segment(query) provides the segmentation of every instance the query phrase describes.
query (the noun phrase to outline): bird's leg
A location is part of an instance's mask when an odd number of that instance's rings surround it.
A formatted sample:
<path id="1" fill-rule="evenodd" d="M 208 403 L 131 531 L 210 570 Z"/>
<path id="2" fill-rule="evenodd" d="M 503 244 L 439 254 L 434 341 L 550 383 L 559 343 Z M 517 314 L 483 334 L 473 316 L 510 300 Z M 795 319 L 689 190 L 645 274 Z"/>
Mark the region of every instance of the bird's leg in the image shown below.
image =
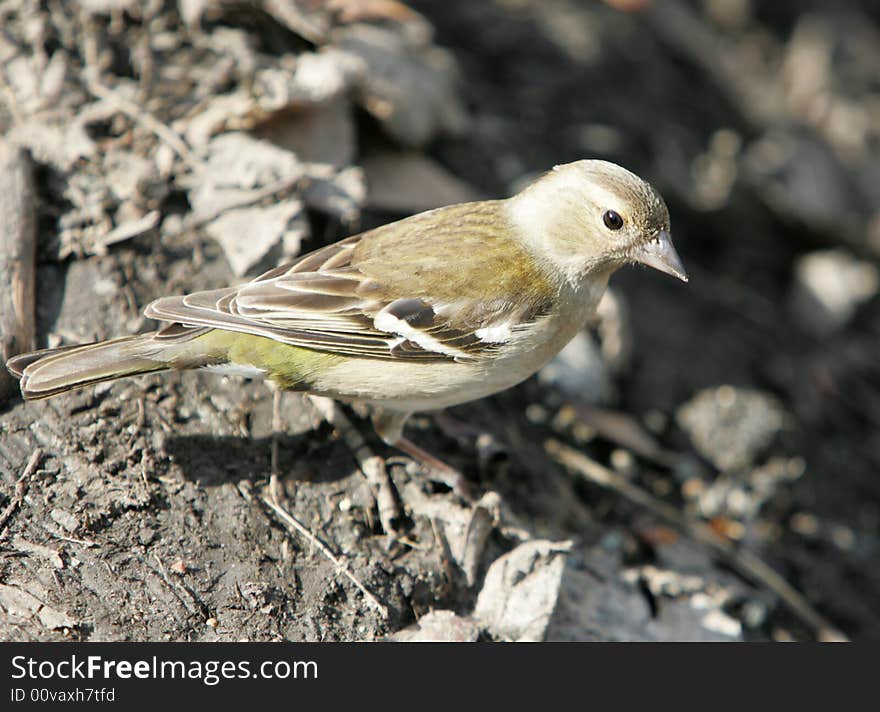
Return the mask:
<path id="1" fill-rule="evenodd" d="M 407 454 L 429 470 L 433 478 L 448 486 L 466 502 L 473 503 L 475 499 L 472 493 L 472 487 L 466 478 L 461 472 L 420 447 L 405 437 L 401 437 L 392 445 L 396 448 Z"/>
<path id="2" fill-rule="evenodd" d="M 384 460 L 373 452 L 360 434 L 335 401 L 326 397 L 310 395 L 309 398 L 320 414 L 337 429 L 358 463 L 359 468 L 364 475 L 375 499 L 380 523 L 384 531 L 390 535 L 396 535 L 402 516 L 396 491 L 384 465 Z"/>
<path id="3" fill-rule="evenodd" d="M 281 415 L 281 405 L 282 391 L 273 388 L 272 434 L 270 457 L 270 472 L 273 477 L 277 477 L 279 473 L 279 440 L 283 426 Z"/>
<path id="4" fill-rule="evenodd" d="M 410 456 L 427 469 L 431 477 L 447 485 L 467 502 L 473 502 L 474 498 L 472 494 L 470 484 L 461 472 L 420 447 L 407 438 L 403 436 L 403 428 L 410 413 L 394 413 L 377 409 L 374 413 L 372 420 L 375 431 L 386 443 Z"/>
<path id="5" fill-rule="evenodd" d="M 440 411 L 433 414 L 434 421 L 438 428 L 448 437 L 455 440 L 464 447 L 475 447 L 481 467 L 483 467 L 499 458 L 506 458 L 509 449 L 497 440 L 493 434 L 472 424 L 449 415 L 447 411 Z"/>
<path id="6" fill-rule="evenodd" d="M 463 445 L 468 445 L 484 433 L 476 426 L 452 416 L 446 411 L 440 411 L 433 414 L 434 421 L 438 428 L 448 437 L 455 440 Z"/>

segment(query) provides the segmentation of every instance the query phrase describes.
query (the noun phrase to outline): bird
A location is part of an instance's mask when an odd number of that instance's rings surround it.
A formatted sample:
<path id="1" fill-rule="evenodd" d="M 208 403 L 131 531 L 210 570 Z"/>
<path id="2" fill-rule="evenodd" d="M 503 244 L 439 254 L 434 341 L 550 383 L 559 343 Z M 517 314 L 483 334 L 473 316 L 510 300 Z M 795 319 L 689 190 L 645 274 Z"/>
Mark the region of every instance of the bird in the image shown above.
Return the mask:
<path id="1" fill-rule="evenodd" d="M 268 380 L 280 390 L 298 391 L 371 407 L 374 430 L 384 442 L 434 467 L 445 465 L 404 436 L 404 425 L 413 413 L 439 410 L 492 395 L 524 381 L 552 359 L 591 319 L 613 272 L 627 264 L 640 263 L 687 282 L 686 272 L 671 240 L 669 211 L 662 197 L 648 182 L 615 163 L 584 159 L 553 167 L 512 197 L 458 204 L 430 210 L 348 237 L 291 260 L 242 285 L 159 298 L 145 307 L 144 316 L 168 323 L 157 330 L 95 343 L 36 351 L 12 357 L 6 363 L 26 400 L 42 399 L 102 381 L 169 370 L 199 369 Z"/>

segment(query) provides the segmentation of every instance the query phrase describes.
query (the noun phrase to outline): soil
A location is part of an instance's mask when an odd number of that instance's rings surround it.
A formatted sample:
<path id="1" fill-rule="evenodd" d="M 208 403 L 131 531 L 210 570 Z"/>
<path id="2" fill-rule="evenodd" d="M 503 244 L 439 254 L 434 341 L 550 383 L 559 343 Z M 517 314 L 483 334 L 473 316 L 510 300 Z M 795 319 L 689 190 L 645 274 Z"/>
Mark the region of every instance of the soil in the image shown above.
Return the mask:
<path id="1" fill-rule="evenodd" d="M 452 50 L 459 67 L 459 88 L 472 117 L 468 133 L 431 142 L 424 152 L 484 195 L 507 195 L 524 177 L 585 156 L 617 161 L 649 179 L 668 200 L 676 246 L 691 276 L 687 285 L 643 269 L 625 268 L 611 282 L 624 314 L 604 321 L 622 332 L 631 351 L 616 360 L 603 351 L 607 386 L 601 413 L 623 413 L 629 426 L 597 427 L 577 389 L 535 378 L 502 394 L 450 410 L 467 432 L 456 434 L 429 414 L 413 418 L 411 439 L 468 475 L 479 494 L 498 493 L 497 517 L 470 578 L 443 536 L 442 524 L 464 506 L 448 488 L 425 477 L 411 460 L 381 444 L 360 413 L 347 412 L 373 451 L 381 455 L 403 501 L 404 520 L 395 537 L 383 531 L 373 494 L 351 449 L 303 395 L 282 398 L 283 435 L 272 435 L 272 393 L 260 383 L 196 372 L 154 375 L 99 386 L 38 403 L 9 399 L 0 409 L 0 510 L 16 503 L 16 483 L 37 447 L 42 457 L 3 530 L 0 548 L 0 640 L 376 640 L 411 626 L 432 610 L 451 610 L 470 620 L 492 564 L 527 538 L 573 543 L 558 581 L 547 578 L 551 599 L 541 637 L 552 640 L 809 640 L 818 633 L 761 581 L 742 576 L 730 560 L 669 522 L 659 511 L 579 478 L 548 455 L 544 442 L 554 437 L 606 464 L 634 485 L 763 559 L 804 595 L 810 607 L 853 640 L 880 638 L 880 366 L 880 298 L 869 297 L 832 333 L 816 334 L 795 310 L 799 259 L 832 246 L 876 266 L 870 226 L 880 207 L 865 157 L 848 155 L 816 127 L 790 117 L 779 121 L 755 106 L 746 80 L 778 68 L 806 18 L 828 30 L 829 43 L 853 25 L 877 39 L 878 15 L 868 2 L 754 4 L 740 25 L 712 19 L 708 2 L 680 4 L 724 42 L 718 55 L 707 55 L 679 17 L 676 30 L 654 10 L 626 15 L 601 3 L 443 0 L 409 2 L 435 26 L 434 42 Z M 218 244 L 200 231 L 186 241 L 162 242 L 152 232 L 115 245 L 104 255 L 66 257 L 42 249 L 37 275 L 38 333 L 76 342 L 148 329 L 140 310 L 157 296 L 229 284 L 236 280 Z M 312 542 L 291 532 L 262 500 L 270 490 L 272 444 L 279 444 L 280 502 L 340 560 L 333 562 Z M 748 169 L 750 150 L 780 136 L 800 147 L 772 179 Z M 836 89 L 857 99 L 874 53 L 855 43 Z M 342 220 L 313 213 L 304 252 L 352 231 Z M 729 136 L 735 136 L 734 176 L 714 194 L 709 162 L 722 165 Z M 356 121 L 362 147 L 391 141 L 374 118 L 361 111 Z M 634 429 L 674 458 L 651 455 L 625 437 Z M 822 206 L 791 177 L 813 174 Z M 481 621 L 475 638 L 517 638 Z M 365 211 L 363 228 L 400 216 Z M 355 578 L 388 611 L 385 616 L 351 579 Z M 716 68 L 722 50 L 742 63 Z M 749 37 L 764 55 L 748 58 Z M 595 343 L 611 348 L 600 326 Z M 880 151 L 876 135 L 863 150 Z"/>

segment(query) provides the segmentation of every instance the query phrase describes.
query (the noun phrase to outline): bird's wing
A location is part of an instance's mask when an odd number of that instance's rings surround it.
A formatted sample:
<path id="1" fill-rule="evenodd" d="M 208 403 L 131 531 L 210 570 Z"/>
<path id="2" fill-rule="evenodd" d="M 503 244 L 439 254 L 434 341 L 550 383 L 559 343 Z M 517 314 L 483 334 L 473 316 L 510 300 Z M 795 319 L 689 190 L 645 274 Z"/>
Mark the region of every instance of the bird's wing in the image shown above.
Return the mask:
<path id="1" fill-rule="evenodd" d="M 546 302 L 534 297 L 534 285 L 511 279 L 506 288 L 492 271 L 503 270 L 512 255 L 520 260 L 516 245 L 506 250 L 488 228 L 493 223 L 485 218 L 474 222 L 460 206 L 445 209 L 452 222 L 426 218 L 423 214 L 337 242 L 269 271 L 246 285 L 159 299 L 146 307 L 145 316 L 174 323 L 159 333 L 159 338 L 182 339 L 211 328 L 264 336 L 287 344 L 335 354 L 372 358 L 470 361 L 486 357 L 548 310 Z M 478 265 L 479 274 L 465 275 L 472 260 L 460 260 L 461 251 L 487 245 L 490 264 Z M 489 288 L 480 287 L 480 280 L 488 282 Z"/>

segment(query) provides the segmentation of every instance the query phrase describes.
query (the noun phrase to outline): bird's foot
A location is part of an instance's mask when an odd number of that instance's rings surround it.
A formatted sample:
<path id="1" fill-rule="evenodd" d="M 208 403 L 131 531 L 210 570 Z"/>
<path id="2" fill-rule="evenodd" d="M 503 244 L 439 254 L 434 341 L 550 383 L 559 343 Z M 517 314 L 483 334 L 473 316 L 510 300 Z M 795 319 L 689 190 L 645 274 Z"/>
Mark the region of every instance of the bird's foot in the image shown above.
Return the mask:
<path id="1" fill-rule="evenodd" d="M 411 457 L 428 470 L 432 478 L 448 486 L 467 503 L 473 504 L 475 500 L 470 482 L 461 472 L 404 437 L 400 437 L 394 444 L 395 447 Z"/>
<path id="2" fill-rule="evenodd" d="M 481 472 L 488 470 L 492 464 L 502 460 L 506 460 L 508 456 L 508 448 L 502 443 L 488 430 L 459 419 L 450 415 L 445 411 L 438 411 L 433 417 L 435 424 L 445 436 L 455 440 L 463 447 L 475 449 L 477 455 L 479 466 Z"/>
<path id="3" fill-rule="evenodd" d="M 335 427 L 348 447 L 370 487 L 375 501 L 380 523 L 384 532 L 393 537 L 400 534 L 401 524 L 405 519 L 400 504 L 399 496 L 392 480 L 388 473 L 383 459 L 374 453 L 337 403 L 330 399 L 318 396 L 309 396 L 312 402 L 325 419 Z"/>

